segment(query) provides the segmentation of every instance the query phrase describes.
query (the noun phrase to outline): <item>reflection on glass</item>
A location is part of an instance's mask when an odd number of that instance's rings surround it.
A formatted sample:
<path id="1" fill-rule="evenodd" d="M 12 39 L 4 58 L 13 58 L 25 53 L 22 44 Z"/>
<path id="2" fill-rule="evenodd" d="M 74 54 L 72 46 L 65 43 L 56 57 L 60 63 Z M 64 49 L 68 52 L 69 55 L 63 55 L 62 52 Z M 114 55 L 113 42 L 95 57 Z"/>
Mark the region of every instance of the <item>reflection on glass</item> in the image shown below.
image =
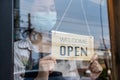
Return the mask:
<path id="1" fill-rule="evenodd" d="M 106 0 L 95 0 L 97 1 L 89 0 L 30 0 L 28 1 L 24 0 L 20 0 L 18 12 L 16 10 L 15 15 L 15 23 L 14 27 L 15 32 L 14 53 L 14 80 L 68 80 L 96 80 L 94 79 L 108 80 L 110 75 L 111 63 L 110 43 L 109 38 L 109 33 L 107 15 L 107 9 Z M 88 38 L 81 38 L 80 40 L 80 35 L 85 36 L 90 36 L 94 37 L 94 42 L 86 43 L 90 46 L 94 45 L 95 46 L 91 49 L 95 50 L 89 54 L 95 54 L 89 60 L 75 58 L 80 51 L 80 49 L 82 53 L 87 53 L 87 52 L 89 48 L 84 48 L 85 44 L 81 43 L 77 43 Z M 69 42 L 59 43 L 58 38 L 59 37 L 54 37 L 55 40 L 56 38 L 56 42 L 54 42 L 53 37 L 52 30 L 56 31 L 57 36 L 57 32 L 61 32 L 69 34 L 70 35 L 66 36 L 66 41 L 68 41 Z M 72 55 L 71 57 L 67 56 L 68 58 L 64 59 L 60 57 L 56 58 L 57 57 L 52 56 L 52 54 L 56 55 L 60 55 L 60 52 L 62 52 L 62 57 L 65 53 Z M 59 51 L 57 47 L 60 46 L 60 45 L 64 46 L 60 50 Z M 104 31 L 102 30 L 100 21 L 102 21 L 102 26 L 103 24 Z M 64 34 L 60 34 L 61 37 L 65 36 Z M 54 49 L 57 53 L 52 53 Z M 56 47 L 53 47 L 53 42 L 56 46 Z M 79 38 L 78 38 L 73 35 L 77 35 Z M 105 45 L 107 47 L 107 51 L 105 47 Z M 73 57 L 73 54 L 77 54 Z M 103 37 L 104 39 L 104 44 L 103 41 Z M 109 72 L 109 75 L 106 73 Z M 73 41 L 74 39 L 74 43 L 72 43 Z M 100 15 L 102 15 L 102 18 L 101 17 Z M 104 36 L 101 35 L 104 34 Z M 83 55 L 86 56 L 88 55 Z M 102 10 L 102 14 L 101 13 Z"/>

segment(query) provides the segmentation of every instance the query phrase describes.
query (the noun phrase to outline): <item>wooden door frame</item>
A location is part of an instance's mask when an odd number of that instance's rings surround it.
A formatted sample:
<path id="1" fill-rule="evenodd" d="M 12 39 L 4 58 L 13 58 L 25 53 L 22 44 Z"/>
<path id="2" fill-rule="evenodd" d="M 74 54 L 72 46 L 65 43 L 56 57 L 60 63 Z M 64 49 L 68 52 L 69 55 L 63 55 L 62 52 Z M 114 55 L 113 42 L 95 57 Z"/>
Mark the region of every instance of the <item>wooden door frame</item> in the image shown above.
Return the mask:
<path id="1" fill-rule="evenodd" d="M 120 74 L 119 70 L 120 72 L 120 9 L 119 11 L 120 7 L 119 9 L 120 5 L 120 0 L 107 0 L 108 6 L 108 12 L 109 22 L 110 36 L 111 44 L 112 58 L 112 80 L 119 80 L 120 78 L 119 74 Z"/>

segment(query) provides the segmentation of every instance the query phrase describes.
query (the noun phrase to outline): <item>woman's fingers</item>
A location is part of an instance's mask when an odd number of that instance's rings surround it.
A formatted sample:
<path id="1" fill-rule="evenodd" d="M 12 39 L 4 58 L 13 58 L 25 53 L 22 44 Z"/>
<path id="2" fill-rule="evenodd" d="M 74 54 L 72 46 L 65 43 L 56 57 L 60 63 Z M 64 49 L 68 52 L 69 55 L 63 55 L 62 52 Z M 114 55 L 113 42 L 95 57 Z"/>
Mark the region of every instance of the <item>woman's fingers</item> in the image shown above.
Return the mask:
<path id="1" fill-rule="evenodd" d="M 39 70 L 42 71 L 52 71 L 54 68 L 55 63 L 56 65 L 56 60 L 50 56 L 47 56 L 45 57 L 41 59 L 40 58 L 39 65 Z"/>
<path id="2" fill-rule="evenodd" d="M 50 56 L 47 56 L 39 60 L 51 60 L 55 62 L 53 63 L 56 63 L 56 59 L 55 58 Z"/>
<path id="3" fill-rule="evenodd" d="M 91 65 L 90 64 L 90 68 L 91 72 L 96 73 L 98 73 L 102 71 L 102 66 L 97 62 L 99 61 L 93 61 Z"/>
<path id="4" fill-rule="evenodd" d="M 91 63 L 96 60 L 98 59 L 98 55 L 96 54 L 94 54 L 90 61 Z"/>

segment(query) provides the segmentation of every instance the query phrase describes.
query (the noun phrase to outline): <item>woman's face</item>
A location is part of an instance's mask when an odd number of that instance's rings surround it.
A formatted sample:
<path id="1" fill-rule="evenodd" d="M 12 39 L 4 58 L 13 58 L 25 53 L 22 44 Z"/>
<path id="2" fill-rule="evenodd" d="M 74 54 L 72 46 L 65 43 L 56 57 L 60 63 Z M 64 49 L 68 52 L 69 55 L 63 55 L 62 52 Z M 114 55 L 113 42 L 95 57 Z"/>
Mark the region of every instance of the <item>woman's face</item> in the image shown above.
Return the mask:
<path id="1" fill-rule="evenodd" d="M 37 32 L 47 32 L 51 30 L 52 30 L 55 25 L 57 20 L 57 16 L 54 3 L 54 0 L 35 0 L 33 7 L 33 11 L 32 12 L 35 17 L 32 19 L 32 24 L 35 26 L 33 26 Z"/>
<path id="2" fill-rule="evenodd" d="M 36 12 L 46 12 L 44 13 L 49 14 L 51 12 L 56 12 L 54 2 L 54 0 L 35 0 L 35 2 L 33 6 L 34 6 L 33 11 Z"/>

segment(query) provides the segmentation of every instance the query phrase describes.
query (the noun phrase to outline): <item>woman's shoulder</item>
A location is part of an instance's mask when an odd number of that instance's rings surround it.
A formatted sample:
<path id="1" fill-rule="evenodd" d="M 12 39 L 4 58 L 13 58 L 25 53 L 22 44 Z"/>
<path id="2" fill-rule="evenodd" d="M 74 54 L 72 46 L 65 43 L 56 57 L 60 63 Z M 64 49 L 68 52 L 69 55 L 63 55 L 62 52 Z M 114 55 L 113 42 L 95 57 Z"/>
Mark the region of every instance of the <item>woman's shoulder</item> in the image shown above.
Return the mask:
<path id="1" fill-rule="evenodd" d="M 26 48 L 30 47 L 30 41 L 26 39 L 22 40 L 19 40 L 14 42 L 14 48 L 16 46 L 22 48 Z"/>

